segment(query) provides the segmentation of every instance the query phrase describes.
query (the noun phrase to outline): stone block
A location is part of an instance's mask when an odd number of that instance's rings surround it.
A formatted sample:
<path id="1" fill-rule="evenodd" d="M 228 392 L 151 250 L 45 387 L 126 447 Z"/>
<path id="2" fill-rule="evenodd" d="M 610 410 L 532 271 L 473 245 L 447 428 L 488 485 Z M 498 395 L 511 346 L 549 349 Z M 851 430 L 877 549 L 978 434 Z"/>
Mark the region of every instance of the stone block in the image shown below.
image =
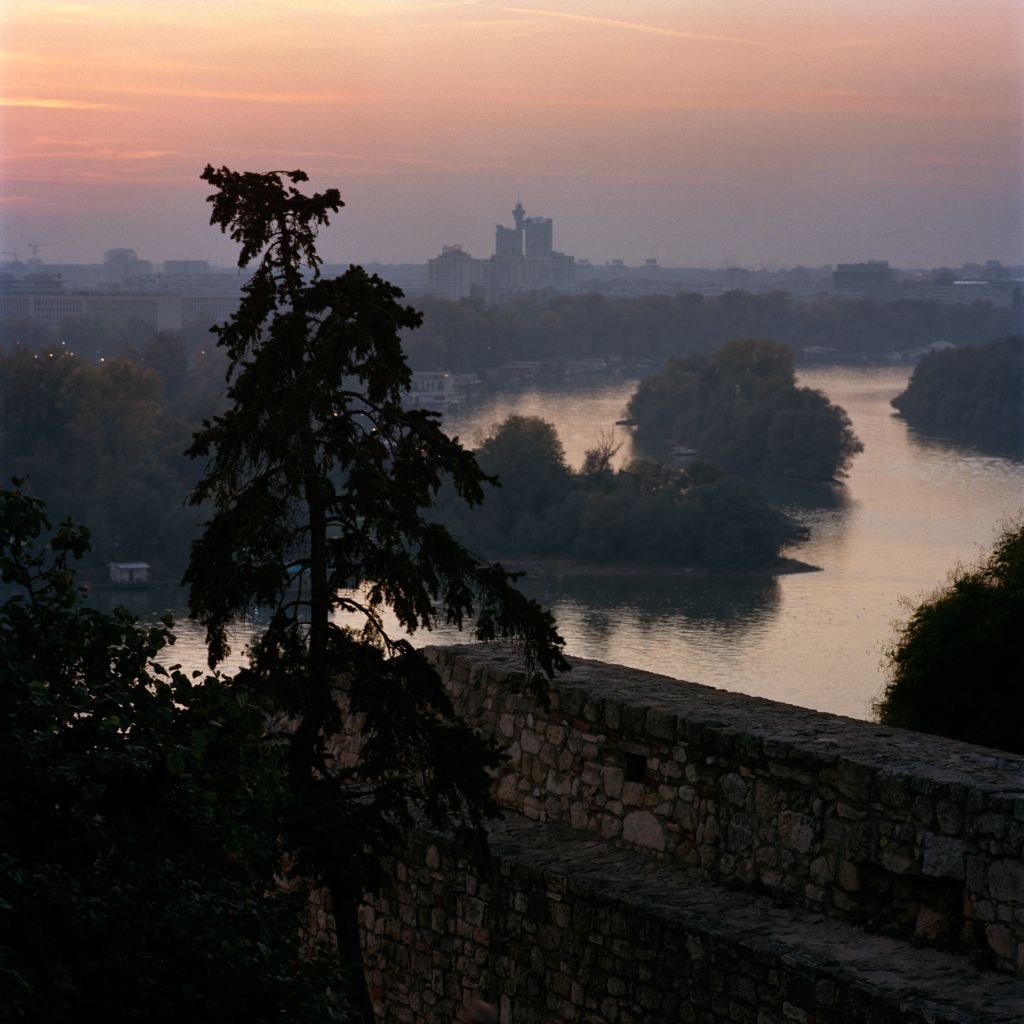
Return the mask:
<path id="1" fill-rule="evenodd" d="M 859 891 L 860 887 L 860 870 L 857 864 L 847 860 L 841 860 L 837 866 L 836 875 L 836 879 L 841 889 L 848 893 L 854 893 Z"/>
<path id="2" fill-rule="evenodd" d="M 832 880 L 832 870 L 827 858 L 819 856 L 813 859 L 809 866 L 809 874 L 813 883 L 818 886 L 827 886 Z"/>
<path id="3" fill-rule="evenodd" d="M 645 706 L 624 705 L 621 710 L 623 729 L 635 739 L 640 739 L 643 735 L 647 710 Z"/>
<path id="4" fill-rule="evenodd" d="M 882 865 L 893 874 L 900 875 L 916 873 L 917 869 L 917 863 L 912 849 L 896 843 L 888 843 L 882 848 L 881 855 Z"/>
<path id="5" fill-rule="evenodd" d="M 981 814 L 974 822 L 971 831 L 975 834 L 999 838 L 1003 836 L 1006 825 L 1006 819 L 1000 814 L 993 812 Z"/>
<path id="6" fill-rule="evenodd" d="M 521 732 L 519 741 L 522 749 L 525 753 L 535 755 L 539 753 L 541 748 L 542 742 L 540 736 L 530 729 L 525 729 Z"/>
<path id="7" fill-rule="evenodd" d="M 645 794 L 645 788 L 641 783 L 631 782 L 624 782 L 622 786 L 621 797 L 623 804 L 635 806 L 642 804 Z"/>
<path id="8" fill-rule="evenodd" d="M 549 794 L 557 796 L 570 796 L 572 792 L 572 786 L 573 778 L 569 775 L 553 771 L 549 771 L 546 776 L 545 787 Z"/>
<path id="9" fill-rule="evenodd" d="M 728 822 L 725 835 L 725 848 L 734 853 L 740 854 L 749 853 L 753 846 L 753 833 L 750 820 L 744 815 L 733 815 Z"/>
<path id="10" fill-rule="evenodd" d="M 722 796 L 728 802 L 738 807 L 745 807 L 749 790 L 747 782 L 737 773 L 730 773 L 723 776 L 720 783 Z"/>
<path id="11" fill-rule="evenodd" d="M 556 747 L 560 747 L 565 743 L 566 737 L 566 732 L 565 728 L 556 724 L 548 724 L 545 730 L 545 737 L 547 741 Z"/>
<path id="12" fill-rule="evenodd" d="M 996 861 L 990 865 L 988 872 L 989 892 L 992 898 L 998 901 L 1009 901 L 1019 903 L 1024 903 L 1024 862 L 1016 859 L 1004 859 Z"/>
<path id="13" fill-rule="evenodd" d="M 497 803 L 507 806 L 514 806 L 516 800 L 517 788 L 519 780 L 514 774 L 508 774 L 503 777 L 500 782 L 497 791 Z"/>
<path id="14" fill-rule="evenodd" d="M 936 819 L 941 830 L 946 834 L 957 835 L 962 831 L 964 815 L 962 806 L 952 801 L 941 800 L 936 803 Z"/>
<path id="15" fill-rule="evenodd" d="M 683 801 L 678 801 L 675 806 L 673 817 L 685 833 L 692 836 L 695 828 L 696 820 L 696 816 L 692 805 Z"/>
<path id="16" fill-rule="evenodd" d="M 602 774 L 602 784 L 604 792 L 609 798 L 617 799 L 621 796 L 624 779 L 624 773 L 622 769 L 617 767 L 610 766 L 603 769 Z"/>
<path id="17" fill-rule="evenodd" d="M 988 924 L 985 929 L 986 940 L 989 946 L 996 954 L 1004 959 L 1014 961 L 1017 956 L 1017 945 L 1012 932 L 1005 924 Z"/>
<path id="18" fill-rule="evenodd" d="M 613 731 L 618 731 L 621 727 L 621 707 L 616 701 L 606 700 L 604 710 L 604 723 L 606 728 Z"/>
<path id="19" fill-rule="evenodd" d="M 779 814 L 778 823 L 780 841 L 784 846 L 801 854 L 808 854 L 813 847 L 817 830 L 815 822 L 803 815 L 790 811 L 784 811 Z"/>
<path id="20" fill-rule="evenodd" d="M 844 820 L 853 821 L 859 821 L 866 820 L 867 816 L 867 812 L 859 809 L 845 802 L 840 801 L 835 804 L 835 812 L 838 817 Z"/>
<path id="21" fill-rule="evenodd" d="M 871 789 L 877 773 L 869 767 L 851 762 L 839 762 L 836 767 L 835 787 L 850 799 L 867 802 L 871 795 Z"/>
<path id="22" fill-rule="evenodd" d="M 660 851 L 665 850 L 665 838 L 664 831 L 661 825 L 653 815 L 645 811 L 637 811 L 627 815 L 622 825 L 622 835 L 624 840 L 645 848 Z"/>
<path id="23" fill-rule="evenodd" d="M 660 739 L 670 740 L 674 738 L 675 730 L 675 716 L 653 708 L 647 711 L 645 725 L 647 734 Z"/>
<path id="24" fill-rule="evenodd" d="M 964 853 L 963 843 L 958 839 L 929 832 L 924 835 L 922 873 L 926 876 L 959 880 L 965 878 Z"/>
<path id="25" fill-rule="evenodd" d="M 967 888 L 974 893 L 984 893 L 987 889 L 986 859 L 980 856 L 967 856 L 966 861 L 966 874 Z"/>

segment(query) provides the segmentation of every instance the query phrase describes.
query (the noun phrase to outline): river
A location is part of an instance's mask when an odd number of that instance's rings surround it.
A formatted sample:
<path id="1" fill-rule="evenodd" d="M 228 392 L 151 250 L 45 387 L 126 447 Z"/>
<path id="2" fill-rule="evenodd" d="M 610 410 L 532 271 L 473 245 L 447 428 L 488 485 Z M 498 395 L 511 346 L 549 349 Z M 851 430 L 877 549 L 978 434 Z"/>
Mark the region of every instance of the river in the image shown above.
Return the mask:
<path id="1" fill-rule="evenodd" d="M 888 401 L 906 386 L 908 367 L 802 369 L 800 383 L 821 390 L 848 412 L 866 450 L 855 459 L 846 484 L 831 495 L 783 495 L 786 508 L 812 528 L 810 539 L 787 552 L 822 571 L 774 577 L 657 577 L 616 575 L 524 580 L 521 586 L 553 609 L 570 654 L 617 663 L 856 718 L 866 718 L 884 682 L 883 656 L 907 605 L 940 585 L 957 562 L 974 562 L 991 544 L 999 527 L 1024 507 L 1024 463 L 918 435 L 893 413 Z M 618 417 L 636 384 L 634 380 L 579 378 L 572 381 L 493 395 L 446 421 L 447 430 L 468 445 L 509 414 L 538 415 L 554 422 L 573 466 Z M 181 616 L 181 592 L 129 593 L 126 602 L 146 618 L 166 606 Z M 181 622 L 176 657 L 191 667 L 202 663 L 202 638 L 192 624 Z M 624 444 L 619 460 L 630 457 L 628 429 L 614 428 Z M 422 637 L 422 642 L 456 640 L 456 634 L 447 631 Z M 253 626 L 242 625 L 236 638 L 241 649 Z"/>

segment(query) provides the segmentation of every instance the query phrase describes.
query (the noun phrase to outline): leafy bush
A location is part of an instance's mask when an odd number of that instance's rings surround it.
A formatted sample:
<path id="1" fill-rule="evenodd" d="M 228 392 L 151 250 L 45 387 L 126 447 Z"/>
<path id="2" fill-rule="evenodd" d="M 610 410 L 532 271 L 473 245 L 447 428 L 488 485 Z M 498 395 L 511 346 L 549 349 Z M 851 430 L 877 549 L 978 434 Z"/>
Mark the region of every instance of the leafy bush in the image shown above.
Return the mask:
<path id="1" fill-rule="evenodd" d="M 874 707 L 882 723 L 923 731 L 1024 754 L 1024 650 L 1020 635 L 1024 614 L 1024 521 L 1002 533 L 990 555 L 979 565 L 954 571 L 946 585 L 914 609 L 888 653 L 889 683 Z"/>
<path id="2" fill-rule="evenodd" d="M 192 678 L 156 663 L 175 641 L 167 626 L 142 627 L 122 608 L 108 615 L 83 607 L 69 564 L 87 549 L 87 533 L 65 522 L 47 544 L 43 503 L 16 490 L 0 492 L 0 580 L 11 592 L 0 610 L 0 861 L 0 1017 L 36 1021 L 341 1021 L 344 1008 L 331 992 L 342 977 L 336 957 L 325 950 L 314 960 L 301 935 L 310 913 L 307 891 L 280 886 L 279 821 L 290 805 L 282 749 L 265 738 L 266 707 L 224 677 Z"/>

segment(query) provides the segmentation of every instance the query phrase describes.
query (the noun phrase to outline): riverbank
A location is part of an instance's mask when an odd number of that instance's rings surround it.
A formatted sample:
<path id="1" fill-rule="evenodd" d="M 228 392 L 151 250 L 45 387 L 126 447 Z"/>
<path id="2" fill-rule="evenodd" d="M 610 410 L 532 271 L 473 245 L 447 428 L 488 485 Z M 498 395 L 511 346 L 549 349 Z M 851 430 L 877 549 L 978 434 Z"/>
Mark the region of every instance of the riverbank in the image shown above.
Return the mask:
<path id="1" fill-rule="evenodd" d="M 760 577 L 770 577 L 823 571 L 823 567 L 791 558 L 781 557 L 768 566 L 739 570 L 714 570 L 697 567 L 655 565 L 631 563 L 585 563 L 567 559 L 549 558 L 496 560 L 512 572 L 523 573 L 527 579 L 551 579 L 597 577 L 713 578 Z"/>

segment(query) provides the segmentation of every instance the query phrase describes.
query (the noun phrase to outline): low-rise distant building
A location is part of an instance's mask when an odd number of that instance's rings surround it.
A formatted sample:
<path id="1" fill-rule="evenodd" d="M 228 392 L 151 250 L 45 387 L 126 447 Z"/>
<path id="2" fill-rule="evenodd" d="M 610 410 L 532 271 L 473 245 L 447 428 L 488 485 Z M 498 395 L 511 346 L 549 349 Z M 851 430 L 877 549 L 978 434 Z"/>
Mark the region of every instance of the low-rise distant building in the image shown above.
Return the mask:
<path id="1" fill-rule="evenodd" d="M 152 331 L 179 331 L 187 325 L 196 324 L 206 327 L 225 320 L 237 309 L 240 300 L 239 283 L 235 276 L 222 273 L 210 274 L 206 261 L 168 261 L 173 266 L 177 262 L 183 272 L 170 278 L 165 275 L 118 279 L 119 283 L 105 282 L 88 289 L 77 282 L 68 282 L 59 271 L 34 267 L 28 270 L 21 263 L 0 273 L 0 320 L 27 320 L 55 330 L 65 318 L 92 318 L 114 322 L 137 322 Z M 133 250 L 111 250 L 106 255 L 116 254 L 112 266 L 132 265 Z"/>
<path id="2" fill-rule="evenodd" d="M 150 564 L 145 562 L 109 562 L 110 581 L 113 585 L 126 587 L 146 585 L 151 582 L 150 574 L 151 570 Z"/>
<path id="3" fill-rule="evenodd" d="M 128 248 L 116 248 L 105 251 L 103 259 L 104 267 L 104 278 L 109 284 L 137 283 L 152 276 L 152 263 L 145 260 L 140 260 L 135 250 Z"/>
<path id="4" fill-rule="evenodd" d="M 872 260 L 868 262 L 837 264 L 832 276 L 833 289 L 836 291 L 869 294 L 885 293 L 892 289 L 894 282 L 893 272 L 888 262 L 880 260 Z"/>
<path id="5" fill-rule="evenodd" d="M 481 298 L 487 289 L 487 262 L 475 259 L 463 249 L 461 245 L 454 244 L 444 246 L 440 255 L 428 262 L 429 291 L 433 295 L 453 302 L 479 294 Z"/>

